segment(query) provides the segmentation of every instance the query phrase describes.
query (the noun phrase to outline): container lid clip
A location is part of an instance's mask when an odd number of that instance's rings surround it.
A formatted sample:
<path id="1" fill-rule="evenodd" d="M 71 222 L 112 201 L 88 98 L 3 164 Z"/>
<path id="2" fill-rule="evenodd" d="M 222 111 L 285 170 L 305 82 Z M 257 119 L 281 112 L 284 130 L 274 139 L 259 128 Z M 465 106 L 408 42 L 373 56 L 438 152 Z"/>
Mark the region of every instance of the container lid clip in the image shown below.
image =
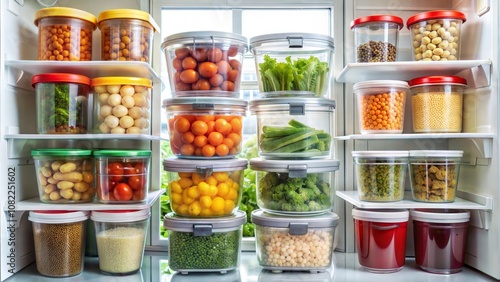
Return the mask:
<path id="1" fill-rule="evenodd" d="M 213 166 L 211 165 L 207 165 L 209 166 L 197 166 L 196 169 L 197 174 L 201 176 L 204 179 L 208 178 L 211 174 L 212 175 L 213 170 Z"/>
<path id="2" fill-rule="evenodd" d="M 213 232 L 213 226 L 210 224 L 196 224 L 194 225 L 193 226 L 193 235 L 197 237 L 206 236 L 211 236 Z"/>
<path id="3" fill-rule="evenodd" d="M 308 223 L 290 223 L 289 226 L 289 234 L 292 235 L 296 235 L 298 236 L 307 234 L 308 230 Z"/>
<path id="4" fill-rule="evenodd" d="M 289 174 L 288 172 L 288 177 L 293 178 L 303 178 L 307 177 L 307 165 L 305 164 L 300 164 L 298 165 L 289 165 L 288 168 Z"/>
<path id="5" fill-rule="evenodd" d="M 301 37 L 297 37 L 289 36 L 287 37 L 289 44 L 289 48 L 302 48 L 303 46 L 303 38 Z"/>
<path id="6" fill-rule="evenodd" d="M 305 113 L 305 105 L 302 103 L 290 103 L 289 106 L 289 111 L 290 115 L 304 115 Z"/>

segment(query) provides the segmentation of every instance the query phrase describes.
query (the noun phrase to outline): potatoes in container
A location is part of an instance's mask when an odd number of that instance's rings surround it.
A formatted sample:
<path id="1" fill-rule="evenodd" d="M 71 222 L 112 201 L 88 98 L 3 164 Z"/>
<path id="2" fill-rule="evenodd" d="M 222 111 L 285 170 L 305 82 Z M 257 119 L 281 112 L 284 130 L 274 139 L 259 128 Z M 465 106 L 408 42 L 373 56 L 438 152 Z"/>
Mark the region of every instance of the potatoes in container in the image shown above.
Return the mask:
<path id="1" fill-rule="evenodd" d="M 323 272 L 332 266 L 332 258 L 334 246 L 335 233 L 339 219 L 338 215 L 332 212 L 327 212 L 322 215 L 293 217 L 266 213 L 261 210 L 254 210 L 251 215 L 251 219 L 255 226 L 255 235 L 257 259 L 260 266 L 273 272 L 292 271 L 309 271 L 312 273 Z"/>
<path id="2" fill-rule="evenodd" d="M 40 149 L 32 150 L 31 154 L 34 160 L 40 200 L 47 203 L 80 203 L 93 201 L 96 192 L 95 185 L 95 174 L 94 163 L 91 150 L 55 148 L 57 149 Z"/>
<path id="3" fill-rule="evenodd" d="M 94 96 L 93 100 L 94 118 L 93 124 L 95 133 L 110 134 L 150 134 L 151 130 L 151 93 L 152 81 L 146 78 L 134 77 L 99 77 L 92 79 L 91 84 L 93 88 Z"/>
<path id="4" fill-rule="evenodd" d="M 291 97 L 286 99 L 280 98 L 267 98 L 251 100 L 249 104 L 250 113 L 257 116 L 257 124 L 258 148 L 260 156 L 275 158 L 319 158 L 329 156 L 333 150 L 333 140 L 332 135 L 334 131 L 334 119 L 335 101 L 324 98 L 315 98 Z"/>
<path id="5" fill-rule="evenodd" d="M 242 76 L 242 67 L 244 55 L 248 48 L 246 38 L 238 34 L 216 31 L 194 31 L 175 34 L 169 36 L 165 38 L 161 46 L 166 58 L 172 95 L 174 97 L 208 96 L 217 97 L 228 97 L 239 98 L 240 84 Z"/>
<path id="6" fill-rule="evenodd" d="M 163 163 L 164 170 L 168 172 L 168 191 L 170 199 L 170 205 L 173 212 L 180 216 L 205 218 L 226 216 L 234 214 L 238 209 L 239 204 L 241 200 L 244 171 L 247 167 L 247 160 L 243 159 L 231 159 L 223 161 L 201 160 L 193 160 L 177 158 L 166 158 Z"/>

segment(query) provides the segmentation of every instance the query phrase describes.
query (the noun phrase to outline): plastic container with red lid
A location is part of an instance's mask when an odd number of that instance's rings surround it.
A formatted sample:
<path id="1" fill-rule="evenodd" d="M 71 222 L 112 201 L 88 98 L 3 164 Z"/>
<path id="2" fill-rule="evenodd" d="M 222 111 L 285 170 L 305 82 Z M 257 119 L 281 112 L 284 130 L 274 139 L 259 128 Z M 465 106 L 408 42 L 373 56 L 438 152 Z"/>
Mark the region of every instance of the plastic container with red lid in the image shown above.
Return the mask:
<path id="1" fill-rule="evenodd" d="M 435 61 L 460 60 L 460 43 L 461 37 L 460 33 L 462 24 L 466 22 L 466 16 L 461 12 L 453 10 L 436 10 L 416 14 L 410 17 L 407 21 L 407 26 L 410 31 L 413 52 L 413 59 L 416 61 Z"/>
<path id="2" fill-rule="evenodd" d="M 425 271 L 440 274 L 450 274 L 460 272 L 464 264 L 465 249 L 470 212 L 465 210 L 433 209 L 419 210 L 410 211 L 413 221 L 413 228 L 416 264 Z"/>
<path id="3" fill-rule="evenodd" d="M 458 133 L 462 131 L 463 93 L 467 85 L 466 79 L 456 76 L 427 76 L 415 78 L 409 81 L 410 90 L 412 97 L 411 101 L 412 109 L 413 131 L 416 133 Z"/>
<path id="4" fill-rule="evenodd" d="M 407 224 L 409 216 L 409 211 L 404 209 L 365 209 L 353 208 L 352 213 L 355 224 L 356 243 L 358 255 L 359 264 L 371 272 L 378 273 L 387 273 L 396 272 L 402 269 L 405 263 Z"/>
<path id="5" fill-rule="evenodd" d="M 403 20 L 397 16 L 379 14 L 381 15 L 373 15 L 356 18 L 351 24 L 351 28 L 354 33 L 354 43 L 356 47 L 356 52 L 354 56 L 355 61 L 359 63 L 376 62 L 393 62 L 397 60 L 397 49 L 400 29 L 404 26 Z"/>

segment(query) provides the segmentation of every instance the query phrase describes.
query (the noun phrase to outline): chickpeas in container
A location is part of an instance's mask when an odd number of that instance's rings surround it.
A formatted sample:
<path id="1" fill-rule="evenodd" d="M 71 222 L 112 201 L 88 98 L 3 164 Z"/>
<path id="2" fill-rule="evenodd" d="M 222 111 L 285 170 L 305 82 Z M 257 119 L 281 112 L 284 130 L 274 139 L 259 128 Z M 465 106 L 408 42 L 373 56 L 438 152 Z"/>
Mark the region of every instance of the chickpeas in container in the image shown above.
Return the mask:
<path id="1" fill-rule="evenodd" d="M 64 7 L 51 7 L 41 9 L 36 12 L 34 18 L 34 22 L 38 29 L 38 60 L 63 61 L 92 61 L 92 35 L 97 23 L 95 16 L 85 11 L 77 9 Z"/>
<path id="2" fill-rule="evenodd" d="M 283 216 L 266 213 L 261 210 L 254 210 L 251 215 L 251 219 L 255 226 L 256 255 L 260 266 L 273 272 L 292 271 L 309 271 L 312 273 L 323 272 L 332 266 L 332 258 L 334 246 L 335 233 L 339 218 L 337 214 L 330 212 L 315 216 L 307 216 L 295 217 Z"/>
<path id="3" fill-rule="evenodd" d="M 93 124 L 95 133 L 110 134 L 150 134 L 151 130 L 151 95 L 152 81 L 148 79 L 137 77 L 99 77 L 92 79 L 91 84 L 93 88 L 94 96 L 93 102 L 94 116 Z"/>
<path id="4" fill-rule="evenodd" d="M 97 20 L 97 24 L 101 32 L 101 60 L 106 61 L 138 61 L 151 63 L 153 41 L 154 33 L 160 29 L 150 14 L 144 11 L 131 9 L 114 9 L 104 11 L 99 14 Z"/>
<path id="5" fill-rule="evenodd" d="M 460 60 L 461 34 L 461 30 L 462 24 L 466 22 L 466 17 L 462 12 L 451 10 L 437 10 L 420 13 L 412 16 L 407 21 L 407 27 L 410 31 L 413 52 L 413 59 L 416 61 L 437 61 Z"/>
<path id="6" fill-rule="evenodd" d="M 355 61 L 359 63 L 378 62 L 395 62 L 397 59 L 399 32 L 404 25 L 403 21 L 400 17 L 392 15 L 371 15 L 369 16 L 360 17 L 351 22 L 351 28 L 354 33 L 354 43 L 356 47 Z"/>

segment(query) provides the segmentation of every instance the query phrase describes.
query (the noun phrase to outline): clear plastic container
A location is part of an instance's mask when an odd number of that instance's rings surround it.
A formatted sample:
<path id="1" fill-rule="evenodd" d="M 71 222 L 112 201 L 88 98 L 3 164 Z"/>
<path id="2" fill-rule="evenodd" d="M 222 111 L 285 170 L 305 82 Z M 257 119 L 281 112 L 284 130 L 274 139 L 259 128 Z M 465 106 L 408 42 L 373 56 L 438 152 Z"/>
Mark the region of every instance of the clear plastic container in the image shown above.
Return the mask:
<path id="1" fill-rule="evenodd" d="M 91 150 L 73 149 L 37 149 L 31 151 L 35 166 L 39 194 L 41 202 L 62 204 L 92 202 L 95 196 L 95 168 Z"/>
<path id="2" fill-rule="evenodd" d="M 357 188 L 359 199 L 363 201 L 384 202 L 401 201 L 404 197 L 405 183 L 405 179 L 408 162 L 408 151 L 353 151 L 352 155 L 355 164 Z"/>
<path id="3" fill-rule="evenodd" d="M 412 53 L 414 61 L 430 61 L 453 60 L 460 60 L 461 34 L 461 30 L 462 24 L 466 22 L 466 17 L 462 12 L 451 10 L 436 10 L 416 14 L 407 19 L 407 27 L 410 31 Z"/>
<path id="4" fill-rule="evenodd" d="M 168 158 L 163 161 L 163 169 L 167 171 L 168 181 L 168 191 L 170 199 L 170 206 L 173 212 L 177 215 L 191 217 L 205 218 L 226 216 L 234 214 L 238 209 L 241 199 L 244 174 L 243 172 L 247 167 L 248 160 L 242 159 L 230 159 L 222 161 L 204 160 L 192 160 L 176 158 Z"/>
<path id="5" fill-rule="evenodd" d="M 243 119 L 246 115 L 247 107 L 247 103 L 244 99 L 213 97 L 198 97 L 190 98 L 184 97 L 182 98 L 172 98 L 164 100 L 163 105 L 167 115 L 171 149 L 176 156 L 181 158 L 198 159 L 224 159 L 236 157 L 242 151 L 243 127 Z"/>
<path id="6" fill-rule="evenodd" d="M 87 222 L 89 215 L 89 211 L 59 211 L 30 211 L 28 219 L 32 222 L 34 240 L 36 264 L 37 270 L 41 275 L 52 277 L 67 277 L 79 275 L 84 270 L 85 239 Z"/>
<path id="7" fill-rule="evenodd" d="M 36 92 L 37 118 L 37 132 L 40 134 L 82 134 L 87 133 L 88 129 L 89 104 L 90 84 L 90 79 L 83 75 L 63 73 L 46 73 L 32 76 L 32 84 Z"/>
<path id="8" fill-rule="evenodd" d="M 293 97 L 289 98 L 274 98 L 254 99 L 249 102 L 249 109 L 251 114 L 257 116 L 257 127 L 258 149 L 260 156 L 272 158 L 320 158 L 330 156 L 333 151 L 334 117 L 334 112 L 336 104 L 334 100 L 323 98 L 314 98 Z"/>
<path id="9" fill-rule="evenodd" d="M 335 173 L 339 168 L 339 161 L 331 159 L 297 160 L 276 160 L 260 158 L 254 158 L 250 160 L 250 168 L 256 171 L 257 204 L 260 209 L 270 213 L 294 215 L 313 215 L 327 212 L 332 209 L 335 192 Z"/>
<path id="10" fill-rule="evenodd" d="M 327 212 L 321 215 L 294 217 L 273 215 L 260 210 L 254 210 L 251 215 L 251 219 L 255 226 L 256 256 L 260 266 L 273 272 L 292 271 L 309 271 L 312 273 L 323 272 L 332 266 L 332 258 L 334 246 L 335 231 L 338 224 L 339 219 L 338 215 L 332 212 Z"/>
<path id="11" fill-rule="evenodd" d="M 207 219 L 179 217 L 173 213 L 168 213 L 164 218 L 163 224 L 168 231 L 168 259 L 170 268 L 183 274 L 194 272 L 219 272 L 223 274 L 235 269 L 239 267 L 240 261 L 242 234 L 242 227 L 246 220 L 246 214 L 242 211 L 238 211 L 232 215 L 224 217 Z"/>
<path id="12" fill-rule="evenodd" d="M 101 32 L 101 60 L 106 61 L 140 61 L 150 63 L 152 62 L 152 52 L 154 33 L 160 29 L 150 14 L 144 11 L 131 9 L 114 9 L 104 11 L 99 14 L 97 20 L 97 24 Z"/>
<path id="13" fill-rule="evenodd" d="M 354 60 L 359 63 L 378 62 L 393 62 L 397 61 L 398 44 L 400 31 L 404 25 L 403 21 L 399 16 L 378 14 L 377 15 L 373 15 L 356 18 L 351 24 L 351 29 L 354 33 L 354 44 L 356 47 L 356 51 L 354 54 Z"/>
<path id="14" fill-rule="evenodd" d="M 135 203 L 140 203 L 146 201 L 147 195 L 149 188 L 150 166 L 151 151 L 147 150 L 121 150 L 98 150 L 94 152 L 96 164 L 97 192 L 99 202 L 104 203 L 120 203 L 124 204 Z"/>
<path id="15" fill-rule="evenodd" d="M 331 77 L 331 70 L 333 66 L 334 42 L 333 38 L 326 35 L 310 33 L 278 33 L 257 36 L 249 39 L 250 49 L 254 57 L 256 67 L 256 71 L 260 95 L 264 98 L 295 96 L 306 97 L 328 97 Z M 286 68 L 286 72 L 280 71 Z"/>
<path id="16" fill-rule="evenodd" d="M 359 264 L 364 267 L 367 271 L 377 273 L 390 273 L 399 271 L 404 267 L 405 261 L 407 226 L 410 211 L 402 209 L 377 209 L 375 210 L 354 208 L 352 211 L 355 227 L 356 245 Z"/>
<path id="17" fill-rule="evenodd" d="M 34 22 L 38 29 L 38 60 L 65 61 L 92 61 L 92 47 L 93 32 L 96 28 L 97 21 L 95 16 L 85 11 L 77 9 L 64 7 L 51 7 L 41 9 L 36 12 L 34 16 Z"/>
<path id="18" fill-rule="evenodd" d="M 425 271 L 438 274 L 450 274 L 460 272 L 464 266 L 464 262 L 467 234 L 467 230 L 470 216 L 470 212 L 465 210 L 433 209 L 420 209 L 409 211 L 413 220 L 413 234 L 415 250 L 415 260 L 417 265 Z"/>
<path id="19" fill-rule="evenodd" d="M 111 134 L 151 134 L 151 117 L 152 99 L 151 95 L 152 81 L 146 78 L 134 77 L 99 77 L 92 79 L 91 84 L 94 93 L 93 106 L 94 116 L 93 123 L 94 133 Z"/>
<path id="20" fill-rule="evenodd" d="M 239 98 L 240 85 L 242 76 L 242 67 L 244 56 L 248 49 L 247 39 L 240 35 L 233 33 L 214 31 L 195 31 L 175 34 L 166 37 L 161 47 L 165 55 L 168 69 L 170 86 L 173 97 L 186 97 L 201 96 L 226 97 Z"/>
<path id="21" fill-rule="evenodd" d="M 463 155 L 463 151 L 447 150 L 413 150 L 409 152 L 409 164 L 411 188 L 413 200 L 424 202 L 454 202 L 457 189 L 459 170 Z"/>
<path id="22" fill-rule="evenodd" d="M 144 255 L 144 251 L 150 218 L 150 213 L 149 209 L 143 209 L 141 210 L 114 210 L 92 211 L 91 215 L 91 219 L 94 223 L 98 257 L 99 259 L 99 269 L 105 274 L 121 276 L 128 275 L 138 272 L 141 268 Z"/>
<path id="23" fill-rule="evenodd" d="M 463 78 L 455 76 L 427 76 L 413 79 L 409 81 L 411 96 L 413 130 L 416 133 L 460 133 L 462 129 L 463 99 L 463 94 L 464 90 L 467 86 L 467 81 Z"/>
<path id="24" fill-rule="evenodd" d="M 394 80 L 375 80 L 355 83 L 353 87 L 353 91 L 356 95 L 359 126 L 361 134 L 371 134 L 384 133 L 395 134 L 402 133 L 404 128 L 404 119 L 406 99 L 409 86 L 407 82 Z"/>

